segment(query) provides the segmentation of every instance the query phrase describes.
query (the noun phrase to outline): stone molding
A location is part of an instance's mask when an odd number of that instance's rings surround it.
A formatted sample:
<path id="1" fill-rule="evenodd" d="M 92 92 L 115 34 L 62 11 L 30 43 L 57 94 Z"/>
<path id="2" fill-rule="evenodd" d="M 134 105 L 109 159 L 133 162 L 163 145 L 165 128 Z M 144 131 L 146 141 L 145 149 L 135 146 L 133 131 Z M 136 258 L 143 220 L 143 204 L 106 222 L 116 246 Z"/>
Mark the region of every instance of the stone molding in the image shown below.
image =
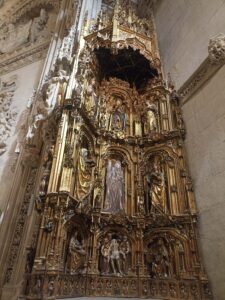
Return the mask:
<path id="1" fill-rule="evenodd" d="M 37 43 L 29 45 L 31 46 L 21 48 L 12 53 L 7 53 L 0 56 L 0 75 L 6 74 L 7 73 L 18 69 L 24 66 L 45 58 L 49 47 L 50 41 L 51 40 L 49 40 L 36 44 Z"/>
<path id="2" fill-rule="evenodd" d="M 181 87 L 178 92 L 181 97 L 182 101 L 182 105 L 187 102 L 194 93 L 198 91 L 200 87 L 218 71 L 225 63 L 225 34 L 220 34 L 209 40 L 208 52 L 208 56 L 194 73 Z"/>

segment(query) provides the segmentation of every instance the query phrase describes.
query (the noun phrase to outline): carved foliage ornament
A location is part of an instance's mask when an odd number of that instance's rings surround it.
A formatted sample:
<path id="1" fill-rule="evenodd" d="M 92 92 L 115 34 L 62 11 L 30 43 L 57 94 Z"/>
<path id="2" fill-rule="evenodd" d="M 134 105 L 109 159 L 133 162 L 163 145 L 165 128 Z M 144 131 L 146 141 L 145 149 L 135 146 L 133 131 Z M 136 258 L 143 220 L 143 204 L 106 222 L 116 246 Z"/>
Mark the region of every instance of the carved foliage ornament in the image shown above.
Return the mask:
<path id="1" fill-rule="evenodd" d="M 6 151 L 7 141 L 10 136 L 12 132 L 13 125 L 14 125 L 17 113 L 16 112 L 13 108 L 12 106 L 12 102 L 13 98 L 16 88 L 16 77 L 14 76 L 7 81 L 3 82 L 0 81 L 0 155 L 1 155 Z"/>
<path id="2" fill-rule="evenodd" d="M 210 39 L 208 48 L 209 54 L 209 58 L 211 63 L 213 64 L 217 64 L 224 63 L 225 61 L 225 35 L 221 33 L 214 37 L 215 38 Z"/>

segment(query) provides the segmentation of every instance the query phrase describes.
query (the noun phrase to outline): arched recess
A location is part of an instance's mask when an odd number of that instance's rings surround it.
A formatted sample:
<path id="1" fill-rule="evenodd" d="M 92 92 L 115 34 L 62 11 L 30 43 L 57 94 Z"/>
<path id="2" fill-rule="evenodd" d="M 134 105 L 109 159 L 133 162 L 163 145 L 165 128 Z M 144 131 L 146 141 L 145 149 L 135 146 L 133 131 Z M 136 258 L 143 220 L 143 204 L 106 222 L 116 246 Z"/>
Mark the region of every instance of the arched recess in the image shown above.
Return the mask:
<path id="1" fill-rule="evenodd" d="M 131 231 L 129 231 L 125 228 L 117 225 L 113 226 L 108 225 L 103 230 L 98 232 L 96 236 L 97 245 L 96 252 L 96 260 L 98 263 L 98 270 L 101 275 L 130 275 L 135 273 L 137 261 L 136 262 L 135 243 L 136 243 L 135 238 Z M 119 255 L 116 259 L 110 256 L 117 247 L 119 251 Z M 120 261 L 120 265 L 115 266 L 111 265 L 112 260 L 116 260 Z M 116 243 L 114 245 L 115 239 Z M 117 271 L 117 274 L 114 273 Z"/>
<path id="2" fill-rule="evenodd" d="M 64 273 L 71 274 L 85 274 L 87 265 L 86 263 L 90 254 L 89 252 L 88 244 L 90 233 L 90 231 L 87 225 L 83 219 L 76 215 L 77 216 L 72 216 L 68 218 L 63 227 L 63 252 L 62 254 L 64 265 L 63 267 Z"/>
<path id="3" fill-rule="evenodd" d="M 151 106 L 152 104 L 152 110 L 155 116 L 157 125 L 157 131 L 161 132 L 165 131 L 169 131 L 171 128 L 171 122 L 169 119 L 170 113 L 170 109 L 168 99 L 169 92 L 161 85 L 153 87 L 150 83 L 149 88 L 146 89 L 146 90 L 144 94 L 145 100 L 146 98 L 146 103 L 150 103 Z"/>
<path id="4" fill-rule="evenodd" d="M 182 184 L 179 179 L 180 173 L 179 157 L 170 147 L 164 146 L 157 146 L 159 147 L 150 148 L 146 151 L 143 158 L 142 169 L 142 173 L 144 177 L 143 187 L 145 192 L 145 197 L 145 201 L 149 201 L 148 197 L 146 195 L 148 193 L 153 194 L 157 200 L 157 195 L 162 198 L 155 201 L 157 208 L 162 209 L 163 212 L 173 215 L 177 215 L 181 214 L 184 208 L 180 203 L 184 201 L 180 201 L 181 197 L 186 197 L 186 195 L 182 193 L 183 189 Z M 148 209 L 153 203 L 148 203 L 146 202 L 147 212 L 149 212 Z M 151 180 L 149 187 L 148 183 L 149 179 Z"/>
<path id="5" fill-rule="evenodd" d="M 130 154 L 128 150 L 120 146 L 114 147 L 112 146 L 107 149 L 106 153 L 102 157 L 103 165 L 103 195 L 102 212 L 106 214 L 124 214 L 131 215 L 134 210 L 134 188 L 133 184 L 132 179 L 134 175 L 134 169 L 132 161 Z"/>
<path id="6" fill-rule="evenodd" d="M 117 78 L 110 78 L 109 81 L 103 81 L 100 90 L 100 104 L 101 104 L 99 112 L 99 122 L 102 126 L 104 117 L 105 121 L 104 128 L 107 130 L 117 132 L 123 134 L 129 135 L 133 135 L 133 128 L 134 104 L 138 99 L 138 95 L 130 88 L 128 83 L 121 80 Z"/>
<path id="7" fill-rule="evenodd" d="M 163 228 L 161 229 L 154 229 L 147 233 L 146 234 L 144 240 L 145 257 L 145 261 L 149 275 L 153 278 L 166 278 L 164 277 L 173 278 L 188 278 L 191 274 L 193 266 L 192 266 L 190 258 L 190 250 L 188 238 L 175 229 L 167 228 Z"/>

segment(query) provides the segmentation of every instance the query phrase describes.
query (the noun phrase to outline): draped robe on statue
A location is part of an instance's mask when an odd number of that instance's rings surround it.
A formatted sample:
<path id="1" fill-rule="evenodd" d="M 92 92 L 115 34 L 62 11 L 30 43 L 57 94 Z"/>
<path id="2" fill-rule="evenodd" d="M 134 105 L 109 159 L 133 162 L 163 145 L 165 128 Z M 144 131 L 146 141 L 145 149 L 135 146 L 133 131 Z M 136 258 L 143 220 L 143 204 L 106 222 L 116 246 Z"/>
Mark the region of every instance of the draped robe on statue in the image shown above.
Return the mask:
<path id="1" fill-rule="evenodd" d="M 81 148 L 80 152 L 79 161 L 78 159 L 77 176 L 76 189 L 77 195 L 76 195 L 78 199 L 81 199 L 88 195 L 89 191 L 90 192 L 92 175 L 92 171 L 90 167 L 89 165 L 88 167 L 88 162 L 89 160 L 87 156 L 88 150 L 85 148 Z"/>
<path id="2" fill-rule="evenodd" d="M 106 193 L 104 207 L 104 211 L 106 212 L 117 213 L 123 211 L 124 211 L 124 180 L 124 172 L 121 165 L 121 162 L 116 160 L 109 160 L 108 163 L 107 167 L 106 182 Z"/>

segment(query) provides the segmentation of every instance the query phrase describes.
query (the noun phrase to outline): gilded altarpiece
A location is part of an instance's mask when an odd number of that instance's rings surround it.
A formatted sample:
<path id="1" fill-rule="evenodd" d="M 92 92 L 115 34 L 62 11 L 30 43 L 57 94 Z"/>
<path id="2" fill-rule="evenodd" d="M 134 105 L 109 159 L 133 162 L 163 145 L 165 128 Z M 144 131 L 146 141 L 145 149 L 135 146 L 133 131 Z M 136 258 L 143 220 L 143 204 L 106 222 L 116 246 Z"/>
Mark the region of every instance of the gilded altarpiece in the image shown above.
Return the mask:
<path id="1" fill-rule="evenodd" d="M 44 166 L 45 171 L 40 184 L 39 200 L 36 206 L 42 217 L 34 262 L 27 275 L 27 285 L 25 291 L 28 299 L 50 299 L 81 296 L 136 297 L 166 299 L 211 299 L 207 278 L 203 270 L 197 245 L 197 214 L 191 180 L 188 174 L 183 143 L 185 132 L 179 104 L 179 98 L 171 83 L 165 81 L 162 72 L 154 25 L 153 21 L 140 18 L 134 4 L 129 1 L 116 1 L 115 5 L 103 5 L 97 20 L 85 21 L 82 27 L 84 46 L 76 48 L 76 58 L 71 64 L 71 74 L 60 65 L 62 75 L 67 71 L 67 77 L 57 83 L 58 96 L 52 95 L 57 98 L 59 108 L 57 123 L 58 132 L 54 142 L 48 150 Z M 67 92 L 68 78 L 75 77 L 72 96 L 68 97 Z"/>

